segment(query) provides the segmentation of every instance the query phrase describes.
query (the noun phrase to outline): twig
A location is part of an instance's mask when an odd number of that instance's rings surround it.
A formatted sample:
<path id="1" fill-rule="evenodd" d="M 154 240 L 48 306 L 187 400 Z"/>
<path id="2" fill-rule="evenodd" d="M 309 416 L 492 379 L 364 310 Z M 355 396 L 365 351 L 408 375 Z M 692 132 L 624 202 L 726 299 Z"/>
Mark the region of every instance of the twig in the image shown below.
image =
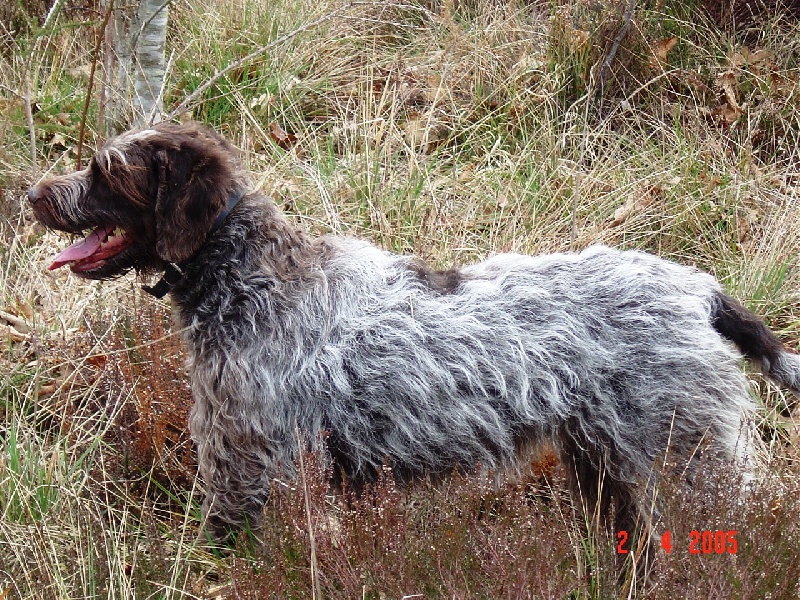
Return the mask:
<path id="1" fill-rule="evenodd" d="M 0 90 L 3 90 L 12 95 L 22 100 L 26 99 L 25 98 L 24 94 L 22 94 L 15 90 L 1 83 L 0 84 Z"/>
<path id="2" fill-rule="evenodd" d="M 37 156 L 36 138 L 33 115 L 31 96 L 31 87 L 29 74 L 26 69 L 24 77 L 25 90 L 23 97 L 24 111 L 29 133 L 29 138 L 31 157 L 31 162 L 34 178 L 37 179 L 39 174 L 39 170 Z"/>
<path id="3" fill-rule="evenodd" d="M 312 591 L 312 600 L 322 600 L 321 586 L 319 576 L 319 570 L 316 552 L 316 546 L 311 515 L 311 506 L 310 497 L 308 489 L 309 485 L 305 468 L 303 456 L 301 435 L 297 423 L 295 423 L 295 433 L 297 440 L 301 483 L 303 487 L 305 507 L 310 549 L 311 577 L 313 586 Z"/>
<path id="4" fill-rule="evenodd" d="M 47 14 L 44 22 L 42 25 L 41 30 L 47 30 L 48 28 L 57 16 L 62 6 L 65 2 L 65 0 L 56 0 L 53 4 Z"/>
<path id="5" fill-rule="evenodd" d="M 633 13 L 636 4 L 636 0 L 629 0 L 627 9 L 623 17 L 623 23 L 615 38 L 609 51 L 603 60 L 597 75 L 597 86 L 595 91 L 602 97 L 605 83 L 612 64 L 615 58 L 622 41 L 630 28 Z"/>
<path id="6" fill-rule="evenodd" d="M 76 157 L 76 169 L 80 170 L 82 166 L 82 149 L 84 144 L 86 120 L 91 99 L 97 63 L 98 63 L 102 40 L 111 15 L 113 11 L 113 0 L 110 0 L 103 20 L 96 33 L 95 40 L 95 45 L 93 51 L 86 93 L 80 121 L 79 134 Z"/>
<path id="7" fill-rule="evenodd" d="M 230 64 L 222 70 L 217 72 L 197 88 L 166 116 L 166 120 L 171 120 L 188 110 L 189 106 L 203 93 L 225 75 L 269 51 L 273 48 L 287 42 L 301 33 L 317 26 L 354 6 L 355 2 L 350 1 L 315 20 L 307 23 L 280 37 L 268 44 L 259 48 L 242 58 Z"/>
<path id="8" fill-rule="evenodd" d="M 0 322 L 0 340 L 10 340 L 14 342 L 24 342 L 30 340 L 30 334 L 24 333 L 21 332 L 11 325 Z"/>
<path id="9" fill-rule="evenodd" d="M 627 9 L 623 17 L 623 23 L 614 40 L 611 47 L 599 67 L 593 70 L 586 93 L 574 103 L 572 107 L 577 107 L 580 102 L 584 102 L 583 129 L 578 157 L 575 164 L 580 169 L 587 151 L 589 110 L 593 100 L 597 98 L 602 99 L 605 84 L 608 74 L 622 41 L 630 28 L 633 13 L 637 0 L 629 0 Z M 581 172 L 576 172 L 573 187 L 573 199 L 571 212 L 570 247 L 574 249 L 577 239 L 578 230 L 577 221 L 578 202 L 582 181 L 582 176 Z"/>
<path id="10" fill-rule="evenodd" d="M 29 328 L 25 320 L 17 316 L 2 310 L 0 310 L 0 320 L 8 322 L 9 324 L 17 330 L 23 333 L 27 333 Z"/>

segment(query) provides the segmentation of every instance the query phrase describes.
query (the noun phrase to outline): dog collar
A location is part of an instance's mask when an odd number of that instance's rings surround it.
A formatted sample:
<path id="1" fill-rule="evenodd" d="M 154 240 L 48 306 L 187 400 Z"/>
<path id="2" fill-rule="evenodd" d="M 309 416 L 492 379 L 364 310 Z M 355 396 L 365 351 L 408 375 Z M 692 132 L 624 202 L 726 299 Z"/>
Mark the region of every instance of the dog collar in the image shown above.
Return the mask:
<path id="1" fill-rule="evenodd" d="M 181 282 L 185 275 L 183 268 L 192 258 L 192 257 L 179 264 L 170 262 L 166 266 L 163 275 L 154 286 L 143 285 L 142 289 L 149 294 L 159 299 L 163 298 L 170 290 L 174 286 Z M 245 194 L 237 191 L 232 193 L 228 198 L 225 209 L 218 215 L 211 227 L 208 236 L 209 237 L 215 233 L 222 225 L 231 212 L 241 200 Z"/>

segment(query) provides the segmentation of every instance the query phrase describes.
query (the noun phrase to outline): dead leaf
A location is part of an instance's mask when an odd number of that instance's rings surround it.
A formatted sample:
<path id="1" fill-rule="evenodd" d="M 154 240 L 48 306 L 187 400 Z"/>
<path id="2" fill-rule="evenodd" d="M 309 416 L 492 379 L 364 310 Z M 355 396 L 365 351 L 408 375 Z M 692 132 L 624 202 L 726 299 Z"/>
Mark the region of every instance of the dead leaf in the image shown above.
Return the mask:
<path id="1" fill-rule="evenodd" d="M 4 114 L 10 114 L 12 110 L 18 107 L 22 107 L 22 100 L 16 97 L 10 98 L 0 98 L 0 111 Z"/>
<path id="2" fill-rule="evenodd" d="M 412 112 L 403 127 L 407 144 L 415 150 L 426 154 L 431 152 L 442 143 L 446 140 L 448 132 L 446 126 L 435 119 L 423 114 Z"/>
<path id="3" fill-rule="evenodd" d="M 49 141 L 50 146 L 59 149 L 65 149 L 68 147 L 67 142 L 64 136 L 60 133 L 56 132 L 52 136 Z"/>
<path id="4" fill-rule="evenodd" d="M 786 75 L 773 72 L 769 74 L 770 91 L 783 97 L 791 97 L 795 92 L 797 88 L 797 81 L 796 77 Z"/>
<path id="5" fill-rule="evenodd" d="M 88 80 L 91 76 L 92 66 L 90 63 L 88 63 L 81 65 L 77 66 L 67 69 L 67 73 L 72 77 L 78 79 Z"/>
<path id="6" fill-rule="evenodd" d="M 277 122 L 273 122 L 269 127 L 269 133 L 270 137 L 274 143 L 284 150 L 288 150 L 297 143 L 297 137 L 292 133 L 286 132 Z"/>
<path id="7" fill-rule="evenodd" d="M 655 186 L 647 191 L 638 195 L 631 195 L 624 204 L 616 209 L 608 224 L 609 228 L 619 227 L 635 214 L 642 211 L 653 203 L 658 193 L 660 193 L 660 189 Z"/>
<path id="8" fill-rule="evenodd" d="M 724 72 L 717 78 L 717 82 L 723 91 L 728 105 L 735 109 L 741 110 L 736 98 L 736 87 L 738 80 L 736 75 L 733 71 L 729 70 Z"/>
<path id="9" fill-rule="evenodd" d="M 91 355 L 86 358 L 87 363 L 92 366 L 99 368 L 103 368 L 107 362 L 108 358 L 107 354 L 94 354 L 96 355 Z"/>
<path id="10" fill-rule="evenodd" d="M 741 116 L 743 112 L 743 107 L 738 102 L 736 96 L 736 86 L 738 82 L 738 78 L 731 69 L 722 73 L 717 79 L 717 83 L 723 91 L 725 100 L 725 104 L 721 105 L 712 111 L 712 115 L 726 125 L 730 125 L 737 121 Z"/>
<path id="11" fill-rule="evenodd" d="M 24 301 L 17 297 L 15 303 L 16 310 L 23 316 L 21 317 L 29 321 L 33 318 L 34 310 L 30 303 Z"/>
<path id="12" fill-rule="evenodd" d="M 587 46 L 591 36 L 590 32 L 580 29 L 574 28 L 570 28 L 568 32 L 570 49 L 574 52 L 578 52 L 583 51 L 586 46 Z"/>
<path id="13" fill-rule="evenodd" d="M 0 340 L 8 340 L 14 342 L 22 342 L 30 340 L 30 335 L 25 333 L 20 332 L 12 326 L 4 323 L 0 323 Z"/>
<path id="14" fill-rule="evenodd" d="M 709 94 L 710 90 L 708 86 L 704 82 L 699 74 L 693 71 L 683 71 L 682 74 L 685 78 L 685 83 L 691 87 L 694 88 L 703 94 Z"/>
<path id="15" fill-rule="evenodd" d="M 244 65 L 234 69 L 230 72 L 229 77 L 234 83 L 238 84 L 244 81 L 251 81 L 258 76 L 258 66 L 254 63 L 249 65 Z"/>
<path id="16" fill-rule="evenodd" d="M 717 187 L 723 183 L 722 179 L 718 175 L 705 171 L 701 171 L 698 175 L 699 180 L 703 183 L 703 189 L 705 193 L 710 193 Z"/>
<path id="17" fill-rule="evenodd" d="M 733 107 L 728 104 L 722 104 L 712 111 L 712 116 L 723 124 L 729 126 L 736 122 L 742 116 L 742 110 L 737 107 Z"/>
<path id="18" fill-rule="evenodd" d="M 29 333 L 29 328 L 27 324 L 23 318 L 13 314 L 6 311 L 0 310 L 0 320 L 4 321 L 22 333 Z"/>
<path id="19" fill-rule="evenodd" d="M 274 104 L 274 95 L 268 92 L 266 92 L 257 96 L 250 100 L 249 105 L 250 108 L 256 110 L 263 110 Z"/>
<path id="20" fill-rule="evenodd" d="M 652 67 L 657 67 L 665 65 L 668 59 L 668 54 L 677 44 L 677 37 L 673 36 L 658 41 L 651 45 L 651 52 L 650 63 Z"/>
<path id="21" fill-rule="evenodd" d="M 771 50 L 763 49 L 753 52 L 745 46 L 739 51 L 733 54 L 730 59 L 732 65 L 736 68 L 748 67 L 753 73 L 758 74 L 763 70 L 771 68 L 774 54 Z"/>
<path id="22" fill-rule="evenodd" d="M 46 383 L 48 384 L 43 384 L 39 386 L 38 391 L 38 396 L 40 397 L 50 395 L 56 392 L 60 384 L 52 383 Z"/>
<path id="23" fill-rule="evenodd" d="M 759 219 L 759 215 L 756 210 L 748 208 L 744 208 L 738 211 L 736 223 L 737 231 L 737 238 L 740 243 L 743 243 L 750 239 L 758 224 Z"/>

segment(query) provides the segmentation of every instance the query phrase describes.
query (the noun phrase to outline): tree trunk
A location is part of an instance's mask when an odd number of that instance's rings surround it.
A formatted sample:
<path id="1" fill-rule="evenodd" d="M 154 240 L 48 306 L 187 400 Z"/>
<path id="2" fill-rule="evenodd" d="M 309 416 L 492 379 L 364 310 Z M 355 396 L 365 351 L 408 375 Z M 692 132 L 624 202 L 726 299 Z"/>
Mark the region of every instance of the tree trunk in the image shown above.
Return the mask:
<path id="1" fill-rule="evenodd" d="M 120 4 L 114 7 L 114 18 L 110 21 L 107 39 L 106 83 L 105 100 L 105 126 L 109 135 L 113 135 L 131 127 L 142 127 L 162 119 L 163 111 L 163 90 L 165 71 L 165 50 L 169 0 L 131 0 L 131 4 Z"/>
<path id="2" fill-rule="evenodd" d="M 134 109 L 135 117 L 140 117 L 141 121 L 137 120 L 134 124 L 145 125 L 160 120 L 163 113 L 163 90 L 165 71 L 165 50 L 169 0 L 140 0 L 137 23 L 138 39 L 135 44 L 136 69 L 134 75 Z"/>

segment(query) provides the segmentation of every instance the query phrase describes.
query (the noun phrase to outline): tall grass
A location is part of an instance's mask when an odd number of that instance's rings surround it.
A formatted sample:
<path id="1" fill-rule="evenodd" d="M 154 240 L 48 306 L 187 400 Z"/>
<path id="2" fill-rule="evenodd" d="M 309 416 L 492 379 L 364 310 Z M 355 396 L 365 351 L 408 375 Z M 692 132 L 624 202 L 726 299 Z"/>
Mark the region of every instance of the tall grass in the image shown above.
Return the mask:
<path id="1" fill-rule="evenodd" d="M 238 144 L 255 179 L 300 225 L 311 230 L 365 236 L 394 251 L 418 253 L 437 265 L 462 264 L 498 251 L 537 252 L 578 249 L 595 242 L 645 250 L 711 271 L 767 321 L 792 348 L 800 337 L 798 290 L 798 51 L 797 25 L 772 20 L 755 42 L 718 29 L 693 3 L 651 3 L 637 8 L 600 95 L 592 78 L 623 25 L 623 2 L 315 2 L 190 0 L 172 4 L 166 106 L 177 106 L 210 76 L 256 48 L 274 44 L 270 51 L 215 82 L 180 118 L 196 118 L 214 126 Z M 324 475 L 310 456 L 301 481 L 279 484 L 267 508 L 267 528 L 256 538 L 244 536 L 230 554 L 211 553 L 194 545 L 202 482 L 196 482 L 186 420 L 192 402 L 183 370 L 184 355 L 166 305 L 142 296 L 133 277 L 91 284 L 44 268 L 65 239 L 34 224 L 22 192 L 45 171 L 72 170 L 97 12 L 69 9 L 42 30 L 36 14 L 16 29 L 0 31 L 0 598 L 263 598 L 597 598 L 622 597 L 797 598 L 798 591 L 797 429 L 794 400 L 753 374 L 753 389 L 764 408 L 760 426 L 769 450 L 765 471 L 743 500 L 724 475 L 695 493 L 665 481 L 660 532 L 670 530 L 674 548 L 659 555 L 650 583 L 618 576 L 617 540 L 591 530 L 565 493 L 562 472 L 546 461 L 521 478 L 496 483 L 466 478 L 400 491 L 389 474 L 362 497 L 331 498 Z M 737 554 L 689 554 L 691 531 L 738 531 Z M 34 109 L 31 141 L 25 98 Z M 91 100 L 89 124 L 94 123 L 98 104 Z M 321 18 L 319 25 L 285 35 Z"/>

